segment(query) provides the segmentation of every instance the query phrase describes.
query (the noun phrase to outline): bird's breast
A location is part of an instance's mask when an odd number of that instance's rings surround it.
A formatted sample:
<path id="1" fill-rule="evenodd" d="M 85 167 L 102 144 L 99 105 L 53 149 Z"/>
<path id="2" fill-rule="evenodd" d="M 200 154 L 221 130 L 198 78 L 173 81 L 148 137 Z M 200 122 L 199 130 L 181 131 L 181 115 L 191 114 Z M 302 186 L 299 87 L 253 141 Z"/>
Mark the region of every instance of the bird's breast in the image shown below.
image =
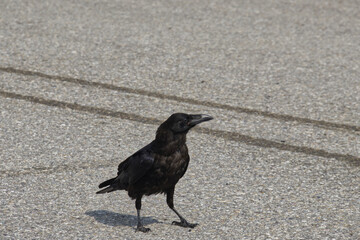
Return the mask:
<path id="1" fill-rule="evenodd" d="M 186 171 L 189 161 L 189 157 L 186 145 L 184 147 L 180 147 L 168 155 L 154 154 L 154 162 L 152 168 L 138 181 L 134 187 L 137 191 L 147 195 L 164 192 L 168 189 L 176 184 Z M 135 193 L 131 193 L 131 195 L 136 195 Z"/>
<path id="2" fill-rule="evenodd" d="M 156 157 L 156 160 L 154 166 L 155 169 L 160 175 L 170 177 L 175 177 L 185 171 L 189 162 L 189 157 L 186 146 L 184 147 L 186 148 L 180 148 L 178 149 L 170 155 L 166 156 L 160 156 Z"/>

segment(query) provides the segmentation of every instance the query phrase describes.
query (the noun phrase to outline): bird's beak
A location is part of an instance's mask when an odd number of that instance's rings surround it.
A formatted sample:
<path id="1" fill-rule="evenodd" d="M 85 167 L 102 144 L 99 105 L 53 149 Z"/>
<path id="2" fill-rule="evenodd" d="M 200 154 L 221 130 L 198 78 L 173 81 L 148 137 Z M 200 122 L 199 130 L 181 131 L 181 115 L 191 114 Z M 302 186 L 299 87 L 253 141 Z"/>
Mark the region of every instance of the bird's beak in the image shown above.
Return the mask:
<path id="1" fill-rule="evenodd" d="M 188 124 L 190 126 L 194 126 L 202 122 L 208 121 L 213 119 L 214 118 L 210 116 L 205 114 L 200 114 L 196 115 L 190 115 L 191 119 Z"/>

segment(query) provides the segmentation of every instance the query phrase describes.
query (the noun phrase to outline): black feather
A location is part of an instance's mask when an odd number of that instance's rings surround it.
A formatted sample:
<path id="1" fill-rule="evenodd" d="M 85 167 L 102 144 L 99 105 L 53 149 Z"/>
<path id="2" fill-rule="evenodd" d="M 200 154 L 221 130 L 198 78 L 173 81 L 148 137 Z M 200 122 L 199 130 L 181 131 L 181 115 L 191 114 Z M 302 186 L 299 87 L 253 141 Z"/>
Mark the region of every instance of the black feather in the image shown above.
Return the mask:
<path id="1" fill-rule="evenodd" d="M 102 188 L 106 186 L 108 186 L 117 178 L 111 178 L 113 179 L 106 180 L 106 181 L 101 183 L 99 186 L 99 188 Z"/>

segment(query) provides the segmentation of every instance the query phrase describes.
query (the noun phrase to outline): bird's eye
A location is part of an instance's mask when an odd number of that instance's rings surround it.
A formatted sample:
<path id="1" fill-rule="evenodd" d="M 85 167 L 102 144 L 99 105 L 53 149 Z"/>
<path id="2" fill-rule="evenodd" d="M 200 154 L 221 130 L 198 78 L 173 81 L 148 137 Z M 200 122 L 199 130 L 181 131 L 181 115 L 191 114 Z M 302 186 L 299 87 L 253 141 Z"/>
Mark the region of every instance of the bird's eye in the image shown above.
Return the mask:
<path id="1" fill-rule="evenodd" d="M 186 123 L 185 121 L 181 121 L 179 124 L 179 125 L 181 128 L 185 127 Z"/>

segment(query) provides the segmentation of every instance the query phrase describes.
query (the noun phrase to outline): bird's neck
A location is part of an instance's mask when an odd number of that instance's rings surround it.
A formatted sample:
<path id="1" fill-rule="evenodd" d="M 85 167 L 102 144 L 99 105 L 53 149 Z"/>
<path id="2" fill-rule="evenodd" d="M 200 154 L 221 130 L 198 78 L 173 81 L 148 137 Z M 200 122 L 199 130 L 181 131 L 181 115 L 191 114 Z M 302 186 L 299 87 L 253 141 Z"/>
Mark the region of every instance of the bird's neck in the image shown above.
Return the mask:
<path id="1" fill-rule="evenodd" d="M 165 155 L 170 155 L 175 152 L 179 150 L 182 146 L 186 144 L 186 134 L 173 134 L 172 132 L 168 131 L 161 131 L 157 133 L 154 143 L 155 148 L 160 152 L 165 153 L 167 154 Z"/>

